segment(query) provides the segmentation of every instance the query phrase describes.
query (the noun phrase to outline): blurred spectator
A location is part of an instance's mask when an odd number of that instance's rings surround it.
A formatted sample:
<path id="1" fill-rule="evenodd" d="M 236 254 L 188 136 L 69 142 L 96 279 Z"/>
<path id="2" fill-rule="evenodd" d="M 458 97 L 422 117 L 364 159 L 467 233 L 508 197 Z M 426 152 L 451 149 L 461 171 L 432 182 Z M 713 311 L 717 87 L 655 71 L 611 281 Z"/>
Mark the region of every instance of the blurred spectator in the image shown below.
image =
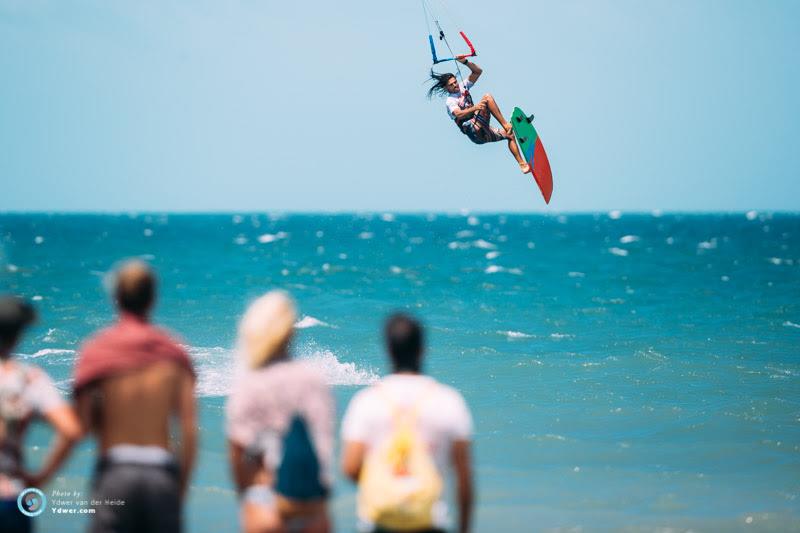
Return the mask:
<path id="1" fill-rule="evenodd" d="M 117 505 L 96 505 L 90 528 L 91 532 L 179 532 L 182 528 L 181 509 L 196 453 L 197 428 L 194 395 L 195 375 L 186 351 L 166 333 L 150 324 L 149 317 L 156 295 L 156 279 L 148 266 L 139 261 L 126 262 L 117 272 L 114 294 L 120 317 L 117 323 L 97 334 L 85 343 L 75 366 L 74 392 L 81 421 L 85 429 L 94 432 L 98 445 L 99 457 L 93 481 L 93 500 L 123 502 Z M 170 421 L 174 416 L 178 419 L 181 436 L 177 460 L 171 450 L 175 449 L 170 437 Z"/>
<path id="2" fill-rule="evenodd" d="M 470 413 L 462 397 L 456 390 L 422 374 L 423 332 L 419 323 L 406 315 L 395 315 L 386 320 L 385 339 L 393 370 L 392 374 L 354 396 L 346 411 L 341 429 L 343 442 L 342 465 L 345 474 L 359 484 L 357 511 L 360 531 L 387 532 L 394 531 L 443 532 L 450 524 L 444 489 L 451 469 L 455 471 L 460 532 L 469 531 L 472 505 L 472 481 L 470 451 L 472 424 Z"/>
<path id="3" fill-rule="evenodd" d="M 295 306 L 286 293 L 275 291 L 262 296 L 249 307 L 241 321 L 239 329 L 239 363 L 243 373 L 227 403 L 227 428 L 232 474 L 241 499 L 241 525 L 244 532 L 302 531 L 307 532 L 328 532 L 331 528 L 327 508 L 327 500 L 332 482 L 332 464 L 335 416 L 335 407 L 329 388 L 320 374 L 306 363 L 292 360 L 289 349 L 296 318 Z"/>

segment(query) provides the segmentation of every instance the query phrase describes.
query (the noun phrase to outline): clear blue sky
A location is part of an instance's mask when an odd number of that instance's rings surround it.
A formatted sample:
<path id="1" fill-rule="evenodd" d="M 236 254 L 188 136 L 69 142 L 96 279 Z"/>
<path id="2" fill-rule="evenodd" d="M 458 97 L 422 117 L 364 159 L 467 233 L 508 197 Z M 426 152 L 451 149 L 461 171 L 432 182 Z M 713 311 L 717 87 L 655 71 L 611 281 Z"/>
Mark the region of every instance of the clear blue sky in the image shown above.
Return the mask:
<path id="1" fill-rule="evenodd" d="M 350 211 L 357 210 L 438 211 L 464 208 L 487 211 L 541 211 L 546 207 L 530 179 L 519 174 L 504 145 L 474 146 L 447 119 L 442 101 L 427 101 L 424 82 L 430 61 L 425 24 L 419 0 L 319 2 L 222 1 L 72 1 L 0 0 L 0 210 L 110 211 L 131 210 L 183 211 L 254 210 Z M 559 1 L 510 0 L 502 3 L 461 0 L 449 4 L 477 48 L 484 75 L 475 91 L 491 91 L 508 114 L 516 104 L 537 115 L 536 125 L 549 153 L 556 190 L 549 210 L 800 210 L 800 55 L 800 1 Z"/>

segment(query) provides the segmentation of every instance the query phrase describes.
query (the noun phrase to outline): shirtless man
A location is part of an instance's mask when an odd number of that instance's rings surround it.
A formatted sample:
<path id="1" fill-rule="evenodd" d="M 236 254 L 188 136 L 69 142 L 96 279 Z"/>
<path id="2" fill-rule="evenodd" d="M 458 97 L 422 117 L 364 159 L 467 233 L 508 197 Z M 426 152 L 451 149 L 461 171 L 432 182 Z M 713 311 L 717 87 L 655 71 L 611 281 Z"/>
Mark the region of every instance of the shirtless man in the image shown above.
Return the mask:
<path id="1" fill-rule="evenodd" d="M 118 322 L 85 342 L 75 368 L 74 392 L 79 416 L 85 431 L 92 431 L 97 439 L 99 456 L 93 482 L 93 499 L 116 501 L 116 505 L 105 503 L 96 507 L 90 531 L 95 532 L 176 532 L 181 530 L 181 509 L 196 453 L 197 426 L 194 395 L 195 375 L 185 350 L 166 333 L 150 324 L 148 319 L 155 297 L 156 278 L 146 264 L 135 261 L 124 264 L 117 273 L 115 296 L 120 315 Z M 181 438 L 178 446 L 170 440 L 170 420 L 177 417 Z"/>

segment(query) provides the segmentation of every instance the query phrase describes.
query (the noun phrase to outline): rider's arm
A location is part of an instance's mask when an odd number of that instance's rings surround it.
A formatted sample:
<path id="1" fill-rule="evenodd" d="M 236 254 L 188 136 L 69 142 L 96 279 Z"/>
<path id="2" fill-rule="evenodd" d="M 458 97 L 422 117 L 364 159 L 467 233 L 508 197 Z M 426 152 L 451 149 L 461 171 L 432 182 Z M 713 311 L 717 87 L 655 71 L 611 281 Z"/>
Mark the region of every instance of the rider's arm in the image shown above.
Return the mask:
<path id="1" fill-rule="evenodd" d="M 474 116 L 474 114 L 480 111 L 484 105 L 481 101 L 479 103 L 473 106 L 463 109 L 457 109 L 453 110 L 453 114 L 458 122 L 463 122 L 461 121 L 467 120 Z"/>
<path id="2" fill-rule="evenodd" d="M 467 57 L 459 60 L 458 61 L 465 65 L 469 68 L 471 72 L 468 78 L 469 82 L 473 84 L 476 82 L 482 73 L 482 70 L 476 63 L 468 61 Z"/>

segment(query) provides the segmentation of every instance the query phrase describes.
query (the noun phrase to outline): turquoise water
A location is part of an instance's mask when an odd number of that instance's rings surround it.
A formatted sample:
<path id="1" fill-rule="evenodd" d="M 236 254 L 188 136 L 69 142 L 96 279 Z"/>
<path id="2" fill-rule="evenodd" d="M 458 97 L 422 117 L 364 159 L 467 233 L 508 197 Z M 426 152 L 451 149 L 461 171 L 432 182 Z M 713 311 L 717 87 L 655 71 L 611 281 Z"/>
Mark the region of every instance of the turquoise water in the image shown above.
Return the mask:
<path id="1" fill-rule="evenodd" d="M 591 215 L 146 215 L 98 216 L 0 215 L 0 288 L 35 299 L 42 319 L 19 348 L 20 358 L 43 366 L 67 391 L 71 366 L 81 339 L 110 320 L 113 313 L 103 286 L 104 274 L 122 257 L 142 256 L 156 266 L 163 283 L 155 320 L 177 332 L 189 346 L 199 373 L 201 449 L 188 504 L 189 532 L 230 531 L 236 522 L 236 503 L 227 469 L 223 421 L 224 396 L 229 389 L 231 353 L 236 322 L 247 301 L 270 288 L 281 287 L 294 293 L 303 317 L 295 352 L 318 366 L 334 386 L 340 416 L 351 394 L 386 371 L 380 336 L 381 320 L 392 310 L 405 307 L 423 319 L 429 332 L 427 371 L 462 391 L 474 415 L 477 489 L 476 531 L 530 531 L 554 528 L 596 530 L 786 531 L 800 526 L 800 215 L 755 213 L 720 215 L 631 214 L 615 212 Z M 87 490 L 94 448 L 83 443 L 50 489 Z M 354 519 L 353 487 L 339 477 L 332 506 L 338 530 L 351 530 Z M 44 516 L 38 519 L 39 531 L 80 531 L 86 516 Z M 30 456 L 38 460 L 49 435 L 40 428 L 29 438 Z"/>

